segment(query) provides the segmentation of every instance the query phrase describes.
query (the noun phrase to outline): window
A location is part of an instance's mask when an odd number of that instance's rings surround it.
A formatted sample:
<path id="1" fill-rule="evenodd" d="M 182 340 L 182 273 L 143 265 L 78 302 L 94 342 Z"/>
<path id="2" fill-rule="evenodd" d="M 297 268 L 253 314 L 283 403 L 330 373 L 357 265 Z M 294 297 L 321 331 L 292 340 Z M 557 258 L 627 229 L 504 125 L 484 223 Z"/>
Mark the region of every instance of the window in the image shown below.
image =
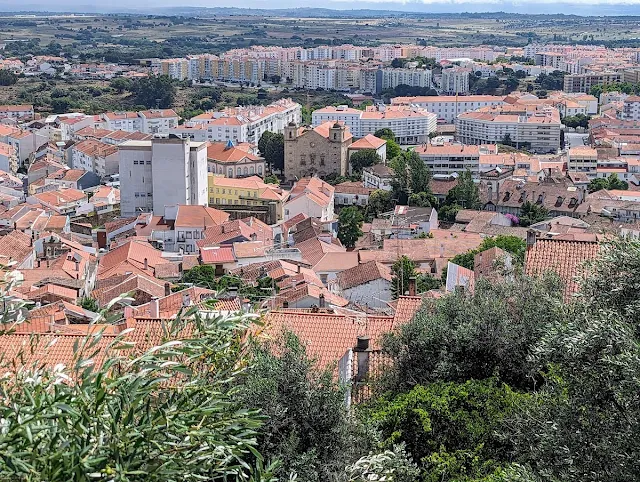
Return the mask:
<path id="1" fill-rule="evenodd" d="M 186 239 L 191 239 L 192 237 L 192 233 L 188 231 L 186 233 Z"/>
<path id="2" fill-rule="evenodd" d="M 152 197 L 153 195 L 153 193 L 149 192 L 151 193 L 147 193 L 147 197 Z"/>
<path id="3" fill-rule="evenodd" d="M 147 160 L 146 163 L 147 165 L 151 165 L 151 160 Z"/>
<path id="4" fill-rule="evenodd" d="M 136 192 L 135 193 L 135 198 L 139 198 L 140 197 L 140 193 Z"/>

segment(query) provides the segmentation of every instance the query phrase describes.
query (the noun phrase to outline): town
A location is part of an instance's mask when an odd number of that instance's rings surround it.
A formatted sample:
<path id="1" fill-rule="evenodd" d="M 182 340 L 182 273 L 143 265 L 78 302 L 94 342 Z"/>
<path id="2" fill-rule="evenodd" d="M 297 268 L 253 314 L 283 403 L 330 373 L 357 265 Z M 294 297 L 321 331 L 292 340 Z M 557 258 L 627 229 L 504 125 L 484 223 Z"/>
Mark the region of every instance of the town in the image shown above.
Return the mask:
<path id="1" fill-rule="evenodd" d="M 137 58 L 128 62 L 81 58 L 63 50 L 45 55 L 0 35 L 0 150 L 0 259 L 4 313 L 1 334 L 0 475 L 14 481 L 37 473 L 41 480 L 274 480 L 513 481 L 632 480 L 637 475 L 638 353 L 637 313 L 640 252 L 640 46 L 612 45 L 585 37 L 582 42 L 525 40 L 526 45 L 430 45 L 425 43 L 250 45 L 217 52 Z"/>

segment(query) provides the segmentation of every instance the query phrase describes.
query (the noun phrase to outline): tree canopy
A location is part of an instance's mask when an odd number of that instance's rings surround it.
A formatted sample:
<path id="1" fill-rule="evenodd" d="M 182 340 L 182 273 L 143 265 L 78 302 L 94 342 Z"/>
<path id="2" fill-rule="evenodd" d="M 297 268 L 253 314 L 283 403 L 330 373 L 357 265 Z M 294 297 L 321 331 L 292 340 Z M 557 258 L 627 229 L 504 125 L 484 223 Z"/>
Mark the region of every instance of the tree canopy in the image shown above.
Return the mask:
<path id="1" fill-rule="evenodd" d="M 173 104 L 177 90 L 175 85 L 175 81 L 165 75 L 159 76 L 150 76 L 137 79 L 131 83 L 131 91 L 134 97 L 134 102 L 139 105 L 142 105 L 149 109 L 158 108 L 165 109 L 170 108 Z"/>
<path id="2" fill-rule="evenodd" d="M 612 190 L 628 190 L 628 183 L 618 178 L 617 174 L 613 173 L 605 178 L 596 178 L 590 181 L 588 188 L 588 192 L 595 192 L 603 189 Z"/>
<path id="3" fill-rule="evenodd" d="M 378 153 L 373 149 L 361 149 L 352 154 L 349 160 L 353 173 L 361 173 L 364 168 L 380 163 L 382 160 Z"/>
<path id="4" fill-rule="evenodd" d="M 346 248 L 353 248 L 358 240 L 363 234 L 362 227 L 364 220 L 364 216 L 358 207 L 354 206 L 349 206 L 340 210 L 338 222 L 338 232 L 337 237 Z"/>

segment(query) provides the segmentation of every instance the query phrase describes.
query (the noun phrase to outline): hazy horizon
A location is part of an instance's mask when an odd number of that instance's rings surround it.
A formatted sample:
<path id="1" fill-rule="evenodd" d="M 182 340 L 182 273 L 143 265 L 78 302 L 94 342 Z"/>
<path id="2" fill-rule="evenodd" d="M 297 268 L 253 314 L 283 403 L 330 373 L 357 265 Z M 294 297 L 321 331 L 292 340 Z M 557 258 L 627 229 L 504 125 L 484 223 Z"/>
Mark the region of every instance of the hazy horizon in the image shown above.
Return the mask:
<path id="1" fill-rule="evenodd" d="M 329 0 L 319 5 L 314 0 L 247 0 L 240 6 L 234 1 L 213 2 L 209 0 L 189 0 L 182 2 L 175 0 L 140 0 L 133 6 L 129 0 L 112 0 L 108 5 L 91 3 L 86 0 L 62 0 L 54 5 L 36 1 L 26 3 L 15 0 L 0 0 L 0 10 L 7 12 L 39 12 L 110 13 L 138 13 L 161 14 L 173 10 L 186 10 L 190 8 L 245 8 L 270 10 L 300 8 L 322 8 L 347 11 L 352 10 L 376 10 L 438 14 L 451 13 L 490 13 L 497 12 L 531 14 L 559 14 L 591 16 L 596 15 L 640 15 L 640 0 L 578 0 L 559 2 L 544 0 L 534 2 L 495 0 Z"/>

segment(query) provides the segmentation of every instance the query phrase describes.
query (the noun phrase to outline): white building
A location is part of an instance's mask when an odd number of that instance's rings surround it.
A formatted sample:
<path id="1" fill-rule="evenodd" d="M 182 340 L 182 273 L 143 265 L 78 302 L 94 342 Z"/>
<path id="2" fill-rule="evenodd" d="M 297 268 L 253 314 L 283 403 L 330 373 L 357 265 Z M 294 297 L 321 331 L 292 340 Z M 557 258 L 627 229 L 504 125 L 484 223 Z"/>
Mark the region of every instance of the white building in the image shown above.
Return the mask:
<path id="1" fill-rule="evenodd" d="M 91 139 L 87 139 L 74 144 L 71 148 L 71 153 L 70 166 L 74 169 L 79 169 L 92 172 L 101 177 L 118 173 L 119 171 L 119 154 L 118 147 L 95 140 Z"/>
<path id="2" fill-rule="evenodd" d="M 226 142 L 231 140 L 235 145 L 246 142 L 256 145 L 264 132 L 268 131 L 276 133 L 282 133 L 285 127 L 291 122 L 298 124 L 302 122 L 301 106 L 290 99 L 281 99 L 267 106 L 249 106 L 230 108 L 217 112 L 208 112 L 197 116 L 188 121 L 187 126 L 206 128 L 206 139 L 210 141 Z M 169 132 L 180 135 L 184 134 L 184 129 L 176 128 Z"/>
<path id="3" fill-rule="evenodd" d="M 421 107 L 434 114 L 440 119 L 448 123 L 452 123 L 458 115 L 467 112 L 476 110 L 484 107 L 500 105 L 504 105 L 504 96 L 477 95 L 459 96 L 429 96 L 401 97 L 391 98 L 391 105 L 415 105 Z"/>
<path id="4" fill-rule="evenodd" d="M 394 88 L 401 84 L 416 87 L 431 88 L 432 74 L 431 70 L 426 69 L 394 68 L 383 68 L 376 71 L 376 92 L 379 93 L 383 90 Z"/>
<path id="5" fill-rule="evenodd" d="M 164 215 L 164 207 L 170 205 L 206 205 L 208 188 L 207 179 L 207 152 L 205 143 L 173 138 L 159 139 L 148 141 L 128 141 L 120 145 L 120 168 L 121 210 L 122 216 L 131 216 L 137 213 L 153 211 L 155 215 Z"/>
<path id="6" fill-rule="evenodd" d="M 353 136 L 359 138 L 375 133 L 378 129 L 387 128 L 391 129 L 400 144 L 417 144 L 427 142 L 429 134 L 436 131 L 437 125 L 436 115 L 423 108 L 412 105 L 388 106 L 382 104 L 377 106 L 368 106 L 365 111 L 342 106 L 335 107 L 329 106 L 314 111 L 312 115 L 312 124 L 317 126 L 330 121 L 344 122 L 350 129 Z"/>
<path id="7" fill-rule="evenodd" d="M 319 219 L 322 222 L 330 222 L 334 220 L 335 188 L 327 183 L 316 177 L 300 179 L 294 186 L 290 193 L 289 201 L 284 206 L 285 211 L 284 214 L 285 220 L 290 219 L 301 213 L 311 217 Z"/>
<path id="8" fill-rule="evenodd" d="M 468 93 L 470 88 L 469 83 L 469 77 L 472 73 L 471 69 L 458 67 L 443 69 L 442 74 L 441 87 L 444 92 L 448 94 L 464 94 Z"/>
<path id="9" fill-rule="evenodd" d="M 629 96 L 624 101 L 624 105 L 622 115 L 623 119 L 627 120 L 640 121 L 640 96 Z"/>
<path id="10" fill-rule="evenodd" d="M 510 106 L 487 107 L 474 112 L 467 112 L 458 116 L 456 120 L 456 136 L 459 141 L 465 144 L 488 144 L 503 143 L 508 139 L 515 147 L 526 148 L 532 152 L 541 153 L 556 153 L 560 146 L 560 138 L 561 122 L 558 110 L 552 107 L 544 106 L 540 109 L 527 106 L 510 105 Z"/>
<path id="11" fill-rule="evenodd" d="M 152 110 L 136 112 L 113 112 L 102 114 L 103 125 L 105 129 L 116 130 L 120 130 L 128 132 L 142 132 L 148 134 L 168 135 L 172 129 L 178 127 L 179 117 L 175 111 L 171 109 L 152 109 Z"/>
<path id="12" fill-rule="evenodd" d="M 446 144 L 434 145 L 427 143 L 416 148 L 415 151 L 430 169 L 433 175 L 445 176 L 449 177 L 457 173 L 462 173 L 468 169 L 472 174 L 475 179 L 479 178 L 480 168 L 480 158 L 486 156 L 496 156 L 498 153 L 497 145 L 480 145 Z"/>

